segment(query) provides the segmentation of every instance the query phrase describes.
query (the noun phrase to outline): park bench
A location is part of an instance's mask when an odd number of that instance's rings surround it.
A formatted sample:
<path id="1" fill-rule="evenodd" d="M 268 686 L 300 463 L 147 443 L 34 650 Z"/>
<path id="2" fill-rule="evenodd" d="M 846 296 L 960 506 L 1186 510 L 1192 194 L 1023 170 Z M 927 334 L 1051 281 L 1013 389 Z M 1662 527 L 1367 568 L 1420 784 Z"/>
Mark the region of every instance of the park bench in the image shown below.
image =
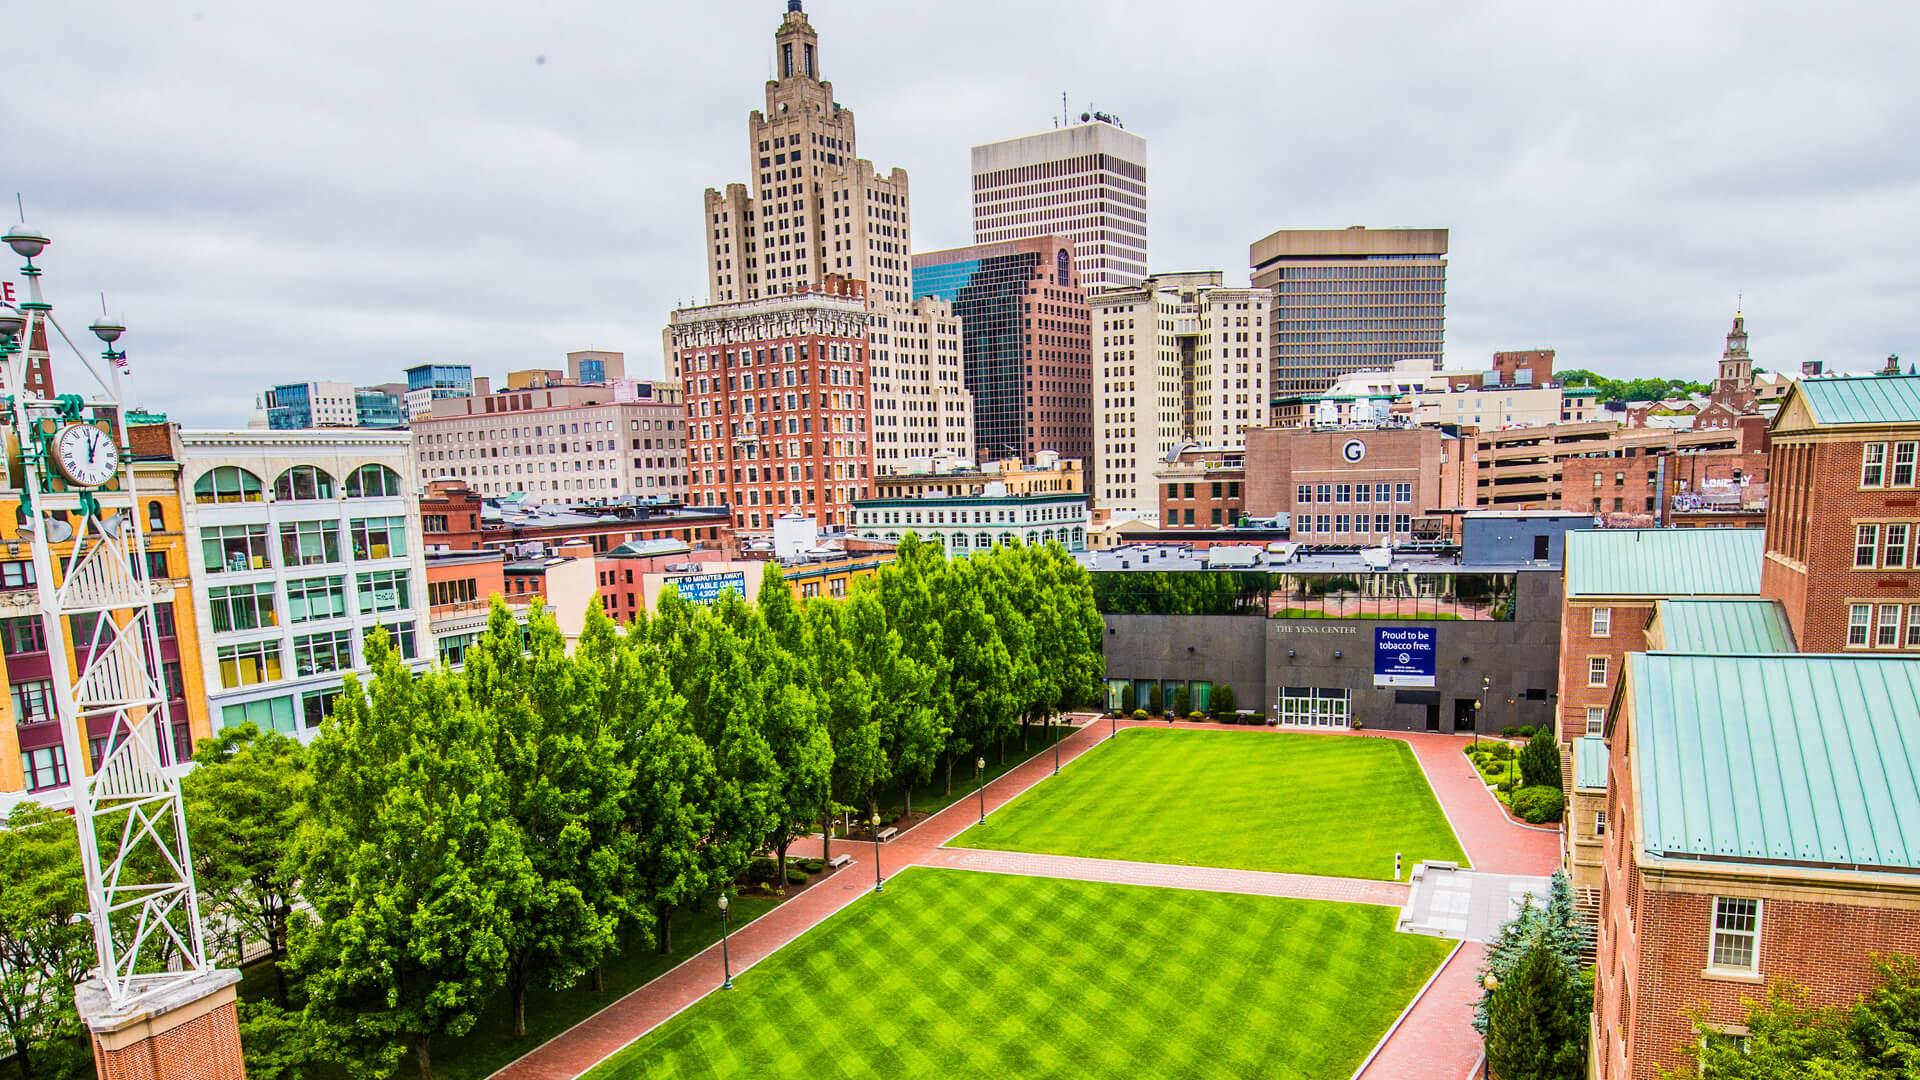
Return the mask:
<path id="1" fill-rule="evenodd" d="M 852 860 L 849 854 L 843 853 L 833 857 L 828 863 L 829 870 L 836 871 L 850 864 Z"/>
<path id="2" fill-rule="evenodd" d="M 893 827 L 889 827 L 882 830 L 878 833 L 877 839 L 882 842 L 890 841 L 898 832 L 897 828 Z"/>

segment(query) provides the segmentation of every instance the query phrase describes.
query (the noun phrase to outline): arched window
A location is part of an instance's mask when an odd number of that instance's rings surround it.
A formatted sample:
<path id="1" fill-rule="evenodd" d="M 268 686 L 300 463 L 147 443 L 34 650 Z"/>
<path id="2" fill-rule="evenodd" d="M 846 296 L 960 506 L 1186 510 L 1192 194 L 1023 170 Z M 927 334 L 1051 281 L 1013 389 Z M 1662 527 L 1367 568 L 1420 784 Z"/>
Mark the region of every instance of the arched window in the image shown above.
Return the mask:
<path id="1" fill-rule="evenodd" d="M 275 499 L 285 501 L 305 501 L 328 500 L 334 498 L 334 481 L 330 474 L 312 465 L 298 465 L 288 469 L 277 478 L 274 485 Z"/>
<path id="2" fill-rule="evenodd" d="M 362 466 L 349 475 L 346 484 L 347 498 L 396 497 L 402 494 L 399 475 L 391 469 L 381 464 L 368 464 Z"/>
<path id="3" fill-rule="evenodd" d="M 156 532 L 165 531 L 166 528 L 164 510 L 161 502 L 156 500 L 149 502 L 147 509 L 148 516 L 147 529 Z"/>
<path id="4" fill-rule="evenodd" d="M 221 466 L 201 475 L 195 482 L 194 495 L 195 503 L 223 503 L 256 502 L 262 500 L 262 483 L 258 476 L 237 466 Z"/>

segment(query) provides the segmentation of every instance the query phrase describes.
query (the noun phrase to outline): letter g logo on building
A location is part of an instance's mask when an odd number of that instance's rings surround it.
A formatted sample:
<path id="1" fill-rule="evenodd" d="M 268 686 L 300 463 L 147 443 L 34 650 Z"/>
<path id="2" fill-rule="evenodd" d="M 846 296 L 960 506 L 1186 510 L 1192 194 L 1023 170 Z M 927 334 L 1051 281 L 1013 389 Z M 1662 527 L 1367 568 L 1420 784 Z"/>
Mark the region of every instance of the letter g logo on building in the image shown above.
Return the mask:
<path id="1" fill-rule="evenodd" d="M 1350 464 L 1357 464 L 1365 458 L 1366 450 L 1364 442 L 1358 439 L 1353 439 L 1346 442 L 1341 451 L 1343 459 Z"/>

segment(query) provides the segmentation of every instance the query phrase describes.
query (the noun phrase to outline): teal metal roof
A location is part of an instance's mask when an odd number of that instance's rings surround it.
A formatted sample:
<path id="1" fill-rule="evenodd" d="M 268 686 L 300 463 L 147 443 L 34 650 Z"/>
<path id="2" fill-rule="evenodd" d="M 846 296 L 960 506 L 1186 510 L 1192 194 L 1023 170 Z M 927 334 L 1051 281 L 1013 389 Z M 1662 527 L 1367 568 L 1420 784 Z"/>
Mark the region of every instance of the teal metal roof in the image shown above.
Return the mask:
<path id="1" fill-rule="evenodd" d="M 1877 375 L 1827 378 L 1809 378 L 1800 380 L 1796 386 L 1817 420 L 1825 425 L 1920 423 L 1920 375 Z"/>
<path id="2" fill-rule="evenodd" d="M 1590 735 L 1573 739 L 1573 750 L 1575 787 L 1582 789 L 1603 789 L 1607 787 L 1608 747 L 1602 736 Z"/>
<path id="3" fill-rule="evenodd" d="M 1791 653 L 1796 651 L 1790 628 L 1779 605 L 1771 599 L 1662 599 L 1657 604 L 1657 617 L 1663 628 L 1662 643 L 1666 651 L 1679 652 L 1741 654 Z"/>
<path id="4" fill-rule="evenodd" d="M 1764 529 L 1694 529 L 1579 530 L 1566 534 L 1565 576 L 1568 597 L 1591 596 L 1758 596 L 1765 543 Z"/>
<path id="5" fill-rule="evenodd" d="M 1860 869 L 1920 870 L 1920 658 L 1812 655 L 1734 656 L 1640 652 L 1627 656 L 1640 843 L 1653 856 L 1755 862 L 1815 864 Z"/>

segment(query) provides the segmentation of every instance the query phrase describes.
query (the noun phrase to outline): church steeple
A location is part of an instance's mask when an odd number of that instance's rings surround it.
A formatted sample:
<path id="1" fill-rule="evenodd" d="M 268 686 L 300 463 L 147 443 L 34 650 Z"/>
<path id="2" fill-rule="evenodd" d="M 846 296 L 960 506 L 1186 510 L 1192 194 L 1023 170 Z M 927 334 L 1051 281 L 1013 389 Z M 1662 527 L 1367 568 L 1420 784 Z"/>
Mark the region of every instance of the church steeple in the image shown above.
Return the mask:
<path id="1" fill-rule="evenodd" d="M 1748 347 L 1748 335 L 1744 325 L 1743 313 L 1736 311 L 1732 327 L 1726 339 L 1726 346 L 1719 369 L 1718 381 L 1724 389 L 1736 392 L 1751 389 L 1753 384 L 1752 362 Z"/>

